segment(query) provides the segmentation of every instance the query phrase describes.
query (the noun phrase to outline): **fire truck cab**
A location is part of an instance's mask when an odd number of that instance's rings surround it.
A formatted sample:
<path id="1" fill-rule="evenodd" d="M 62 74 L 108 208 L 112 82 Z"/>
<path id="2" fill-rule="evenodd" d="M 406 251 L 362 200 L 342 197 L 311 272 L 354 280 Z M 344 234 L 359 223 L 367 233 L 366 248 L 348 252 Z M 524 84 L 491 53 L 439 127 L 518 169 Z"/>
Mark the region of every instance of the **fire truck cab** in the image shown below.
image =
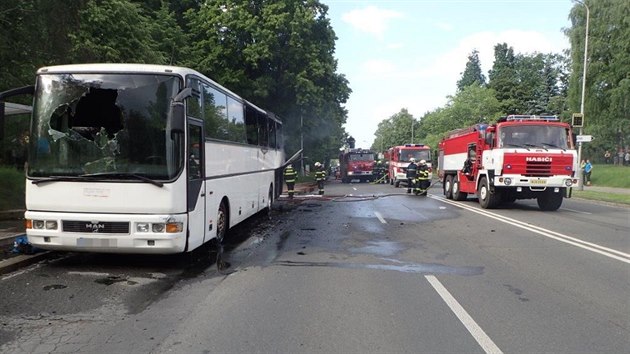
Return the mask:
<path id="1" fill-rule="evenodd" d="M 355 180 L 371 182 L 374 180 L 373 170 L 375 165 L 375 155 L 372 151 L 364 149 L 347 148 L 341 152 L 339 158 L 339 170 L 340 178 L 344 184 Z"/>
<path id="2" fill-rule="evenodd" d="M 431 151 L 429 146 L 422 144 L 406 144 L 404 145 L 391 147 L 386 154 L 389 158 L 389 162 L 388 171 L 390 184 L 398 188 L 401 182 L 402 184 L 407 185 L 406 168 L 409 164 L 412 157 L 418 162 L 421 160 L 425 160 L 430 171 L 429 178 L 430 180 L 432 178 L 431 157 Z"/>
<path id="3" fill-rule="evenodd" d="M 438 151 L 438 174 L 443 184 L 443 192 L 447 199 L 465 200 L 469 194 L 476 194 L 482 208 L 493 208 L 503 203 L 511 203 L 519 199 L 536 199 L 540 209 L 548 211 L 557 210 L 561 205 L 564 197 L 570 197 L 569 188 L 578 183 L 576 172 L 578 167 L 577 154 L 572 141 L 572 133 L 569 124 L 561 122 L 556 116 L 510 115 L 491 125 L 481 124 L 449 132 L 439 144 Z"/>

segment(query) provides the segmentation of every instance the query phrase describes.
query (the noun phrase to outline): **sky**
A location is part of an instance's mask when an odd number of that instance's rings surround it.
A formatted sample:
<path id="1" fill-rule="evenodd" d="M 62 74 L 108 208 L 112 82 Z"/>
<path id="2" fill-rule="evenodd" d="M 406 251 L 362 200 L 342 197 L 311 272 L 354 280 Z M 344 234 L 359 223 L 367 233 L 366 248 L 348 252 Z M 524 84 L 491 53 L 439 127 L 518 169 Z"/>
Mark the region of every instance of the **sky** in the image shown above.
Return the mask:
<path id="1" fill-rule="evenodd" d="M 569 0 L 319 0 L 329 7 L 328 16 L 337 37 L 335 55 L 338 62 L 337 73 L 345 75 L 352 92 L 345 106 L 348 112 L 345 130 L 356 139 L 356 148 L 368 148 L 372 145 L 379 122 L 389 118 L 405 107 L 417 120 L 428 112 L 447 104 L 447 96 L 456 94 L 456 85 L 473 50 L 478 50 L 482 69 L 486 77 L 494 62 L 494 45 L 506 42 L 517 53 L 527 54 L 540 53 L 560 53 L 570 45 L 562 30 L 570 26 L 568 16 L 574 2 Z"/>

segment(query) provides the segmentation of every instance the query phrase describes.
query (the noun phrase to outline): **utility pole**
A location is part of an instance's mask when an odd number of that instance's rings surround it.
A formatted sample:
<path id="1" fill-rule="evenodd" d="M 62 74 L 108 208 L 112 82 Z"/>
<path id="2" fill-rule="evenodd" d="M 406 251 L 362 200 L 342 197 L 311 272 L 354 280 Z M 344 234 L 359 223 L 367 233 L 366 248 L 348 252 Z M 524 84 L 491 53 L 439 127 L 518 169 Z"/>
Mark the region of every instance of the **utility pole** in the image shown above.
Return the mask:
<path id="1" fill-rule="evenodd" d="M 585 40 L 584 51 L 583 68 L 582 87 L 581 98 L 580 113 L 584 116 L 585 93 L 587 66 L 588 44 L 589 21 L 590 15 L 589 8 L 584 1 L 576 0 L 576 2 L 584 6 L 586 10 L 586 19 Z M 584 189 L 583 182 L 583 172 L 581 167 L 582 155 L 582 142 L 578 142 L 578 162 L 580 165 L 578 177 L 579 180 L 578 185 L 579 186 L 578 190 L 582 191 Z M 583 135 L 583 124 L 580 128 L 579 135 Z M 585 122 L 585 119 L 583 117 L 583 122 Z"/>

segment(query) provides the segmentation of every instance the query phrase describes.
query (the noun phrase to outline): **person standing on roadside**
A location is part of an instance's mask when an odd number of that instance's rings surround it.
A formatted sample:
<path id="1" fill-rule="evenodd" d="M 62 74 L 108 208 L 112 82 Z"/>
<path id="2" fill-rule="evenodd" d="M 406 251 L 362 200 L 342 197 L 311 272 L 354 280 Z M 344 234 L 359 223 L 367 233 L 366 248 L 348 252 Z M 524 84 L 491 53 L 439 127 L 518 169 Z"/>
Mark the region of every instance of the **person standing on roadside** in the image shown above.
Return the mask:
<path id="1" fill-rule="evenodd" d="M 593 167 L 590 161 L 590 160 L 587 159 L 584 168 L 585 176 L 584 181 L 585 179 L 585 185 L 591 186 L 591 175 Z"/>
<path id="2" fill-rule="evenodd" d="M 323 195 L 324 193 L 324 183 L 326 178 L 326 174 L 325 172 L 322 164 L 316 161 L 315 166 L 315 179 L 316 179 L 319 191 L 319 195 Z"/>
<path id="3" fill-rule="evenodd" d="M 611 158 L 611 154 L 609 150 L 606 150 L 604 156 L 605 164 L 610 164 Z"/>
<path id="4" fill-rule="evenodd" d="M 624 157 L 624 163 L 626 166 L 630 166 L 630 149 L 627 149 L 625 154 Z"/>
<path id="5" fill-rule="evenodd" d="M 411 193 L 412 188 L 414 188 L 414 181 L 417 176 L 417 171 L 418 169 L 415 158 L 411 157 L 410 162 L 406 169 L 407 185 L 407 193 Z"/>
<path id="6" fill-rule="evenodd" d="M 297 173 L 290 164 L 285 168 L 284 173 L 284 179 L 287 186 L 287 192 L 290 199 L 292 199 L 294 194 L 294 190 L 295 182 L 297 178 Z"/>

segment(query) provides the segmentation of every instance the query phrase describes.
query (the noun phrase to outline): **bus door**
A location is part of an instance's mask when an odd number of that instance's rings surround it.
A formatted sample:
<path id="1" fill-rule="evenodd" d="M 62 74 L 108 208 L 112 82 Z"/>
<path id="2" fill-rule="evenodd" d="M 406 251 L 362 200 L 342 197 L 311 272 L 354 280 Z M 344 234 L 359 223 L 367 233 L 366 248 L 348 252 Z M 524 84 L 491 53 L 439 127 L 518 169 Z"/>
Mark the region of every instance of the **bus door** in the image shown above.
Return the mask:
<path id="1" fill-rule="evenodd" d="M 188 126 L 188 143 L 187 174 L 188 185 L 187 190 L 188 230 L 188 249 L 193 249 L 202 244 L 205 240 L 205 200 L 206 196 L 205 189 L 204 152 L 205 148 L 202 125 L 202 121 L 194 121 L 190 118 Z"/>

